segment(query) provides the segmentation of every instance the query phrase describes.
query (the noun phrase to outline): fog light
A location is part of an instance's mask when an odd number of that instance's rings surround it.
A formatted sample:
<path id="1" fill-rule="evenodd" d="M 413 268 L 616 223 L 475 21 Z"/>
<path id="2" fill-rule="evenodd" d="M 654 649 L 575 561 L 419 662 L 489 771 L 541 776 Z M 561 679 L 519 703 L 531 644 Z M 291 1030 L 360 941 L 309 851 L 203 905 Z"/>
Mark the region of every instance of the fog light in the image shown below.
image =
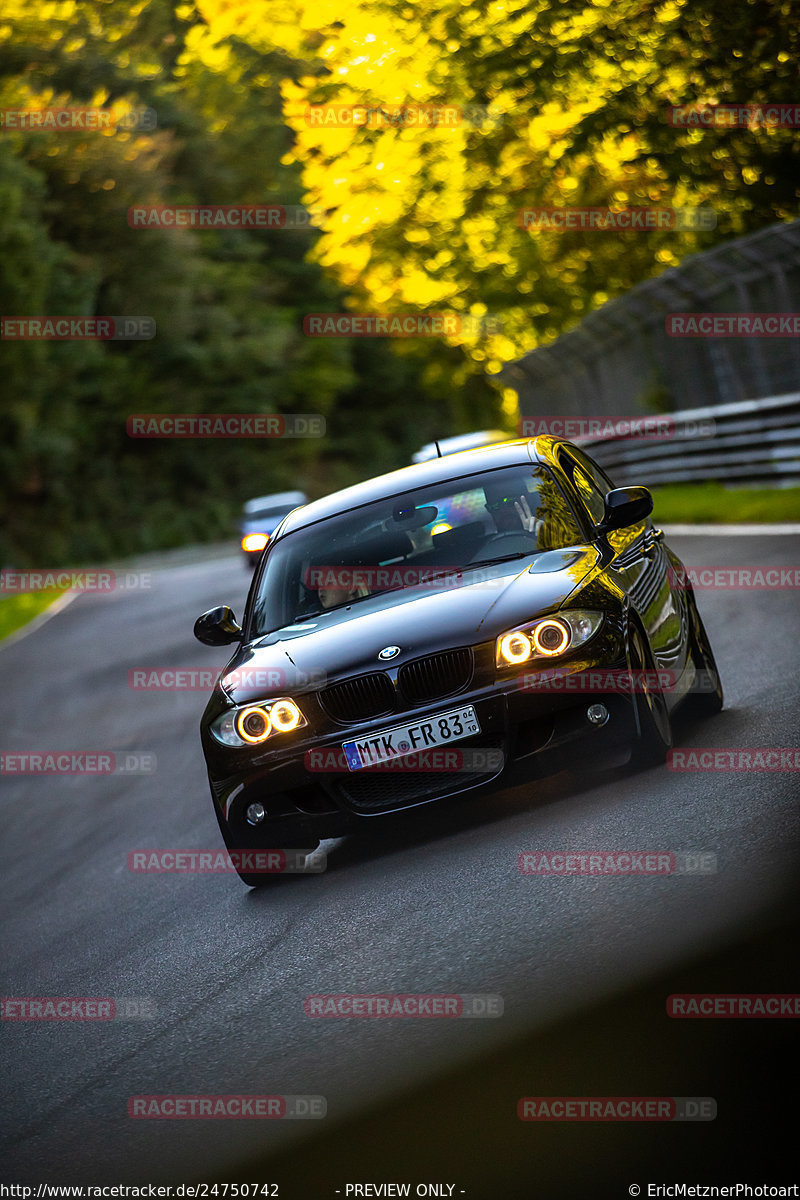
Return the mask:
<path id="1" fill-rule="evenodd" d="M 609 714 L 608 710 L 605 705 L 598 703 L 589 706 L 587 710 L 587 717 L 590 723 L 596 726 L 601 726 L 608 720 Z"/>
<path id="2" fill-rule="evenodd" d="M 259 801 L 249 805 L 246 811 L 246 817 L 248 822 L 252 825 L 257 825 L 265 819 L 266 811 L 263 805 Z"/>

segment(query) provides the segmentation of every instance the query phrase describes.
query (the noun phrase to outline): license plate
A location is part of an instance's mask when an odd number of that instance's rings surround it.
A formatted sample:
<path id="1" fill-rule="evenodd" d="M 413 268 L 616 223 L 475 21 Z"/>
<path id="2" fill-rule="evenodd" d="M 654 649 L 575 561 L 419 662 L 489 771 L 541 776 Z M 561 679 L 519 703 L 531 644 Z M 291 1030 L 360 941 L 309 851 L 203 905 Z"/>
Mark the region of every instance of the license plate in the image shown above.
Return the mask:
<path id="1" fill-rule="evenodd" d="M 465 739 L 480 732 L 480 727 L 474 709 L 471 705 L 426 718 L 411 724 L 400 725 L 374 735 L 344 743 L 343 748 L 350 771 L 382 763 L 433 747 Z"/>

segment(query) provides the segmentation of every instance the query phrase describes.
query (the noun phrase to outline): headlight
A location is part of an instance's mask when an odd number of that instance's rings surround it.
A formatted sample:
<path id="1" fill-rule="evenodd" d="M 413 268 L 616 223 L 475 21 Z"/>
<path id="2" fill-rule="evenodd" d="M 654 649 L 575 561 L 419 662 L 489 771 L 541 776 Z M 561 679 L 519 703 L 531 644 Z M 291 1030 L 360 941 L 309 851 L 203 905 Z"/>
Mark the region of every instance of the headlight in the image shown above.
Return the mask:
<path id="1" fill-rule="evenodd" d="M 550 619 L 541 622 L 534 626 L 531 637 L 534 649 L 543 656 L 553 656 L 564 652 L 570 644 L 572 637 L 572 631 L 565 621 Z"/>
<path id="2" fill-rule="evenodd" d="M 270 711 L 271 724 L 278 732 L 288 732 L 305 723 L 303 716 L 296 704 L 290 699 L 276 701 Z"/>
<path id="3" fill-rule="evenodd" d="M 269 540 L 268 535 L 261 533 L 252 533 L 243 537 L 241 543 L 242 549 L 247 552 L 258 552 L 264 549 Z"/>
<path id="4" fill-rule="evenodd" d="M 296 703 L 291 698 L 281 698 L 275 700 L 238 707 L 223 714 L 212 722 L 210 730 L 215 739 L 226 746 L 237 747 L 260 745 L 276 734 L 285 733 L 306 725 L 307 721 Z"/>
<path id="5" fill-rule="evenodd" d="M 234 725 L 236 731 L 241 739 L 249 744 L 257 744 L 266 740 L 270 733 L 271 723 L 269 711 L 259 706 L 252 706 L 241 710 L 237 713 Z"/>
<path id="6" fill-rule="evenodd" d="M 538 658 L 552 658 L 581 645 L 590 639 L 598 630 L 602 621 L 602 614 L 585 610 L 572 610 L 550 617 L 541 618 L 523 627 L 500 636 L 496 644 L 496 666 L 501 667 L 513 666 Z"/>
<path id="7" fill-rule="evenodd" d="M 531 642 L 527 635 L 521 632 L 516 632 L 502 636 L 498 644 L 498 659 L 509 664 L 524 662 L 531 656 Z"/>

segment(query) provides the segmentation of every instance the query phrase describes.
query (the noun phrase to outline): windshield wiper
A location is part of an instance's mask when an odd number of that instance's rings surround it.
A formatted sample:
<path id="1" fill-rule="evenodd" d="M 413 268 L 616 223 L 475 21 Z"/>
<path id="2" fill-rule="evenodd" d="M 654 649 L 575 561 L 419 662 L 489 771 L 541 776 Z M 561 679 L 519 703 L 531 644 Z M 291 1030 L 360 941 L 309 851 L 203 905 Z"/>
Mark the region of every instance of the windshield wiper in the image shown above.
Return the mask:
<path id="1" fill-rule="evenodd" d="M 477 560 L 469 563 L 460 569 L 464 570 L 468 570 L 483 566 L 496 564 L 517 559 L 526 559 L 543 552 L 535 549 L 530 555 L 526 553 L 513 553 L 493 558 Z"/>
<path id="2" fill-rule="evenodd" d="M 348 607 L 367 597 L 357 597 L 357 598 L 345 601 L 339 604 L 330 606 L 320 610 L 294 618 L 291 624 L 298 624 L 327 613 L 335 611 L 342 608 Z"/>

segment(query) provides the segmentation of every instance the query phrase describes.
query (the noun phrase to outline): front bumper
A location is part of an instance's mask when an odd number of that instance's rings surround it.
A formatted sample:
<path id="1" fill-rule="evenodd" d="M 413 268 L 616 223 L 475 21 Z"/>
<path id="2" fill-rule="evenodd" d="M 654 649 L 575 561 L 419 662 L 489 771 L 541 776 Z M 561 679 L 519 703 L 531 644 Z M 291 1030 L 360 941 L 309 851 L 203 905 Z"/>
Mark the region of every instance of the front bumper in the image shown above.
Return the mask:
<path id="1" fill-rule="evenodd" d="M 602 758 L 619 747 L 629 746 L 637 736 L 633 698 L 623 693 L 596 693 L 578 686 L 556 688 L 529 685 L 536 676 L 520 670 L 499 680 L 485 662 L 468 690 L 353 726 L 316 719 L 316 713 L 309 714 L 309 725 L 274 749 L 234 750 L 219 746 L 209 733 L 204 720 L 203 739 L 211 786 L 221 823 L 244 844 L 278 845 L 285 830 L 294 845 L 301 830 L 310 840 L 338 836 L 374 818 L 478 789 L 492 791 L 563 769 L 581 759 Z M 412 758 L 390 769 L 330 770 L 331 756 L 342 758 L 342 742 L 374 736 L 404 721 L 419 721 L 468 704 L 474 707 L 481 733 L 453 744 L 452 749 L 486 751 L 483 769 L 474 769 L 474 760 L 460 769 L 410 770 L 421 760 Z M 596 671 L 623 671 L 627 665 L 621 635 L 604 646 L 602 655 L 570 662 L 571 681 Z M 267 817 L 256 828 L 246 823 L 245 810 L 257 800 L 266 808 Z M 587 708 L 598 701 L 609 711 L 604 724 L 596 725 L 588 719 Z M 296 697 L 307 714 L 312 700 Z M 328 761 L 324 770 L 309 764 Z"/>

